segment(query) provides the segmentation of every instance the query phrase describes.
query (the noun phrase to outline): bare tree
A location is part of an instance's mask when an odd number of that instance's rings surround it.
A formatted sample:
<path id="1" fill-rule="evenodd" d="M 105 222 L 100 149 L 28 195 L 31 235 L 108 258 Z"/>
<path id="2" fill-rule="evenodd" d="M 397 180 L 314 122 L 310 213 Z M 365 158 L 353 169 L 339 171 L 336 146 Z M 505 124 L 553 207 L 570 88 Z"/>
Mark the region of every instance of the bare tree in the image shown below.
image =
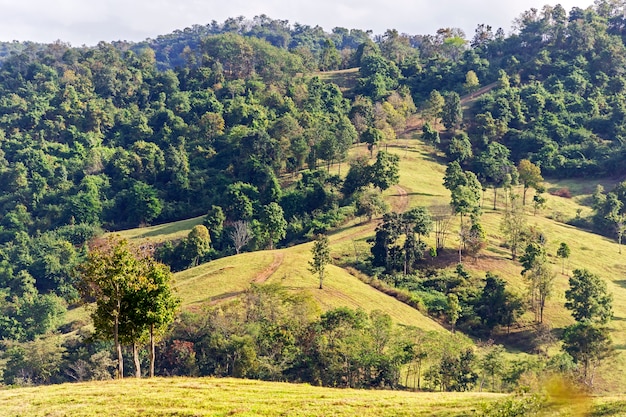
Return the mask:
<path id="1" fill-rule="evenodd" d="M 253 235 L 248 222 L 246 221 L 237 221 L 232 224 L 233 227 L 229 235 L 234 245 L 237 254 L 239 254 L 242 247 L 243 247 L 252 239 Z"/>
<path id="2" fill-rule="evenodd" d="M 431 213 L 433 221 L 433 230 L 435 234 L 437 252 L 445 247 L 445 242 L 453 217 L 452 208 L 448 205 L 433 205 L 429 210 Z"/>

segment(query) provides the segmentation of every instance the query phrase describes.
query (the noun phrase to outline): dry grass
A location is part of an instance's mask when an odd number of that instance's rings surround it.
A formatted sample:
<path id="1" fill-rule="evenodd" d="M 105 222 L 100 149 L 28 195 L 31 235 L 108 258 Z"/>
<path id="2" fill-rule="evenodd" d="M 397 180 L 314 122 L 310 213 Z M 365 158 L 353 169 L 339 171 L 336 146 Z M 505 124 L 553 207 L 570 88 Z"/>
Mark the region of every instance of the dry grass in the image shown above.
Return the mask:
<path id="1" fill-rule="evenodd" d="M 352 416 L 454 416 L 469 415 L 486 403 L 501 399 L 504 395 L 483 393 L 415 393 L 399 391 L 388 391 L 321 388 L 303 384 L 276 383 L 225 378 L 157 378 L 148 380 L 126 379 L 122 381 L 92 382 L 0 391 L 0 407 L 3 416 L 22 417 L 65 416 L 79 417 L 174 416 Z"/>

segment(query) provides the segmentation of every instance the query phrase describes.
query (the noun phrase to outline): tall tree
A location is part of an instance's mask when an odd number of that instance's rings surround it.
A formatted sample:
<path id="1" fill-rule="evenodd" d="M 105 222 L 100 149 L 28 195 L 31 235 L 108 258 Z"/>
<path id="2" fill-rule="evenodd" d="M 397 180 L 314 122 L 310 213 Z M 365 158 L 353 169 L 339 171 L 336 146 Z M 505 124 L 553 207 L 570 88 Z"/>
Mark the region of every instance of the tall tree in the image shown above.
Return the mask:
<path id="1" fill-rule="evenodd" d="M 137 304 L 133 311 L 139 315 L 135 320 L 141 320 L 149 327 L 150 345 L 150 377 L 154 377 L 155 369 L 155 346 L 156 338 L 163 333 L 174 319 L 176 311 L 180 303 L 180 299 L 176 297 L 172 286 L 173 276 L 170 270 L 167 266 L 148 258 L 144 264 L 145 269 L 143 285 L 140 288 Z"/>
<path id="2" fill-rule="evenodd" d="M 440 116 L 444 125 L 447 130 L 455 130 L 462 121 L 463 114 L 461 106 L 460 96 L 455 92 L 447 92 L 444 97 L 444 104 L 441 111 Z"/>
<path id="3" fill-rule="evenodd" d="M 139 278 L 142 272 L 139 262 L 126 240 L 111 239 L 97 241 L 93 244 L 85 262 L 80 265 L 78 270 L 81 277 L 81 294 L 85 302 L 95 302 L 95 309 L 92 313 L 92 318 L 97 332 L 107 339 L 112 336 L 117 356 L 117 378 L 123 378 L 124 372 L 122 350 L 120 339 L 120 323 L 127 319 L 124 301 L 128 296 L 138 290 L 140 285 Z"/>
<path id="4" fill-rule="evenodd" d="M 309 269 L 312 273 L 317 274 L 319 278 L 319 289 L 323 289 L 323 281 L 327 264 L 331 262 L 329 241 L 327 236 L 321 234 L 316 237 L 311 251 L 313 258 L 309 263 L 310 268 Z"/>
<path id="5" fill-rule="evenodd" d="M 599 364 L 613 354 L 614 350 L 608 329 L 597 325 L 588 321 L 582 321 L 566 328 L 563 335 L 563 350 L 569 354 L 578 363 L 582 365 L 582 381 L 587 385 L 592 386 L 594 381 L 595 370 Z"/>
<path id="6" fill-rule="evenodd" d="M 561 258 L 562 260 L 562 274 L 564 274 L 565 261 L 570 257 L 571 251 L 570 247 L 565 242 L 561 242 L 559 247 L 557 251 L 557 257 Z"/>
<path id="7" fill-rule="evenodd" d="M 507 243 L 511 252 L 512 259 L 515 260 L 517 257 L 517 251 L 523 244 L 526 238 L 527 230 L 527 222 L 523 207 L 519 203 L 518 198 L 513 198 L 511 201 L 511 205 L 510 209 L 506 211 L 501 223 L 500 228 L 504 235 Z"/>
<path id="8" fill-rule="evenodd" d="M 261 215 L 261 226 L 264 232 L 268 237 L 270 250 L 274 249 L 274 244 L 278 242 L 285 237 L 287 225 L 284 215 L 283 209 L 276 202 L 272 202 L 263 207 Z"/>
<path id="9" fill-rule="evenodd" d="M 543 180 L 540 168 L 527 159 L 523 159 L 519 162 L 518 167 L 519 180 L 523 185 L 523 205 L 527 204 L 526 203 L 526 195 L 528 188 L 537 188 Z"/>

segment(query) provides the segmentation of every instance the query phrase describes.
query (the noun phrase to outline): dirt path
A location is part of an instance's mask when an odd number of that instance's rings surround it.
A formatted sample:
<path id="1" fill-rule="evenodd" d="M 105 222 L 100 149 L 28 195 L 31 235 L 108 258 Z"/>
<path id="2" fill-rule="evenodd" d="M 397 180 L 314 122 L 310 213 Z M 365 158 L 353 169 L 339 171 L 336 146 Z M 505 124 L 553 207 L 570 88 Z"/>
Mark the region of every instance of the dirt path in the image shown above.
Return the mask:
<path id="1" fill-rule="evenodd" d="M 250 283 L 261 284 L 267 281 L 276 271 L 282 264 L 284 259 L 284 253 L 280 252 L 275 252 L 273 262 L 264 270 L 255 276 L 255 277 Z M 225 293 L 211 298 L 210 305 L 215 305 L 219 303 L 232 300 L 236 298 L 245 293 L 245 289 L 244 291 L 237 291 Z"/>
<path id="2" fill-rule="evenodd" d="M 281 266 L 284 259 L 284 252 L 275 252 L 274 255 L 274 259 L 272 263 L 263 271 L 254 278 L 252 282 L 258 284 L 264 283 L 275 273 L 277 269 Z"/>
<path id="3" fill-rule="evenodd" d="M 408 208 L 409 202 L 408 194 L 406 190 L 402 187 L 398 185 L 394 185 L 398 193 L 394 197 L 398 197 L 396 203 L 394 206 L 397 212 L 403 213 Z"/>

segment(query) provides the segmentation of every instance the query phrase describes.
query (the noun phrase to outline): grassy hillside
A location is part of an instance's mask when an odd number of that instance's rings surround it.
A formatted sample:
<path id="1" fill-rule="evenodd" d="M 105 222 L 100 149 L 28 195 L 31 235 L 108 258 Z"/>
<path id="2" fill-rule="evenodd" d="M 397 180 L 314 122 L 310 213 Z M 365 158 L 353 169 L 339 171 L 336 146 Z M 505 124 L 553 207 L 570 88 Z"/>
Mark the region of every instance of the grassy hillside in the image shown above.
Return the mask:
<path id="1" fill-rule="evenodd" d="M 399 323 L 415 325 L 427 329 L 442 329 L 437 323 L 411 308 L 363 283 L 344 269 L 334 265 L 329 268 L 324 290 L 318 290 L 317 278 L 308 271 L 311 243 L 280 250 L 249 253 L 222 259 L 176 274 L 177 285 L 186 307 L 218 302 L 238 295 L 253 282 L 276 282 L 293 290 L 306 292 L 316 299 L 321 310 L 342 306 L 360 307 L 367 311 L 379 309 L 389 314 Z M 527 206 L 528 224 L 540 231 L 547 237 L 547 253 L 557 275 L 555 290 L 545 309 L 544 320 L 558 335 L 559 329 L 573 322 L 570 314 L 564 307 L 564 293 L 568 286 L 568 276 L 574 268 L 586 268 L 605 279 L 614 297 L 614 309 L 615 317 L 610 326 L 618 355 L 606 365 L 606 371 L 599 372 L 599 382 L 606 390 L 615 391 L 626 384 L 626 302 L 626 286 L 624 278 L 626 250 L 620 256 L 616 241 L 568 225 L 563 222 L 575 217 L 578 209 L 583 216 L 590 212 L 587 202 L 597 183 L 593 178 L 575 181 L 546 181 L 547 189 L 551 192 L 567 187 L 572 195 L 572 199 L 547 194 L 548 204 L 535 215 L 532 206 Z M 449 192 L 441 185 L 446 166 L 433 149 L 414 139 L 403 139 L 387 145 L 387 150 L 400 156 L 400 183 L 384 193 L 394 210 L 400 210 L 419 205 L 448 204 Z M 497 211 L 492 208 L 493 191 L 487 190 L 484 197 L 482 223 L 486 229 L 489 245 L 476 260 L 466 258 L 465 267 L 479 276 L 490 270 L 505 278 L 511 287 L 521 293 L 525 292 L 526 284 L 520 274 L 521 266 L 511 260 L 509 251 L 505 248 L 499 227 L 504 211 L 503 193 L 499 197 Z M 365 240 L 373 235 L 377 221 L 362 223 L 360 219 L 356 219 L 330 235 L 332 257 L 340 264 L 369 255 L 369 244 Z M 201 220 L 193 219 L 185 222 L 124 232 L 131 239 L 149 238 L 155 242 L 183 235 Z M 512 329 L 513 335 L 500 341 L 513 346 L 531 337 L 534 326 L 531 312 L 522 318 L 519 326 Z M 560 242 L 566 242 L 572 250 L 571 258 L 567 261 L 565 274 L 561 274 L 561 260 L 555 256 Z M 458 243 L 454 223 L 447 243 L 451 253 Z M 438 260 L 438 266 L 454 267 L 456 256 L 449 256 Z M 368 153 L 364 145 L 352 149 L 353 154 Z M 340 172 L 348 172 L 344 164 Z M 521 186 L 513 191 L 521 194 Z M 610 187 L 610 183 L 605 180 L 604 185 Z"/>

